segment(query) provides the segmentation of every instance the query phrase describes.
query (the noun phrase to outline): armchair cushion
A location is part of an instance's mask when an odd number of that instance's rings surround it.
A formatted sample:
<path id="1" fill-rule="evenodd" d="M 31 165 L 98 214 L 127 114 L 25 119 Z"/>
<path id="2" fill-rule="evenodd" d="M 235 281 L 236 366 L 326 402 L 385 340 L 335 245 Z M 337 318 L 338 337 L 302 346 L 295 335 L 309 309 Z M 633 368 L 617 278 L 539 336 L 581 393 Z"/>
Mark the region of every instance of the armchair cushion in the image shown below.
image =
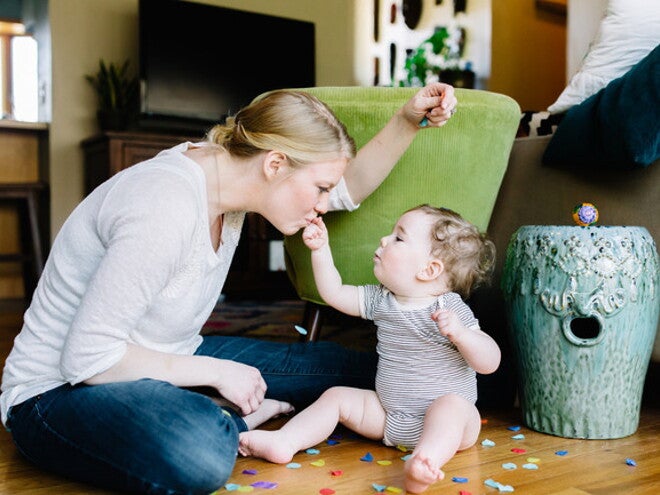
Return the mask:
<path id="1" fill-rule="evenodd" d="M 376 283 L 373 273 L 373 254 L 381 237 L 389 232 L 402 212 L 421 203 L 448 207 L 457 211 L 484 231 L 488 225 L 520 119 L 520 106 L 508 96 L 480 90 L 456 89 L 458 103 L 457 112 L 444 127 L 421 130 L 388 177 L 354 212 L 330 212 L 323 217 L 329 232 L 334 261 L 346 284 Z M 329 105 L 346 126 L 359 148 L 378 132 L 392 116 L 418 89 L 385 87 L 321 87 L 306 89 Z M 317 292 L 312 273 L 310 254 L 299 233 L 284 239 L 288 275 L 302 300 L 324 304 Z"/>

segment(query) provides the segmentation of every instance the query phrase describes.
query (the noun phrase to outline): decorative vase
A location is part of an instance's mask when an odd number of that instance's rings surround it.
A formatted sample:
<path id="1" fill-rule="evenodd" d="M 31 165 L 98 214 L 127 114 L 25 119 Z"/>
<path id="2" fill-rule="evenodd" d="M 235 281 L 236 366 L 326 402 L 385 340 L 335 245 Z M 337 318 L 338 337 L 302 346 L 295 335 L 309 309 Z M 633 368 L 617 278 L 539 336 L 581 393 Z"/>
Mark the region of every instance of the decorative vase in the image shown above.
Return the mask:
<path id="1" fill-rule="evenodd" d="M 525 423 L 534 430 L 570 438 L 620 438 L 634 433 L 638 426 L 643 386 L 658 325 L 660 307 L 658 254 L 652 237 L 644 227 L 572 226 L 523 226 L 514 234 L 508 246 L 502 281 L 510 332 L 519 372 L 521 406 Z"/>

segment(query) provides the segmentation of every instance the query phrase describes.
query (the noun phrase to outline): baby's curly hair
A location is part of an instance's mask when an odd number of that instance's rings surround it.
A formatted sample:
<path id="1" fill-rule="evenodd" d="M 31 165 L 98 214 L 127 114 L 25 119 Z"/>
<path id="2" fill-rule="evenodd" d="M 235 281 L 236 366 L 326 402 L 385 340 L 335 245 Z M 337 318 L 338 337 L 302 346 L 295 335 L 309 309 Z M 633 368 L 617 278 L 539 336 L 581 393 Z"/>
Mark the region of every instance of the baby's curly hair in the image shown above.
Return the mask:
<path id="1" fill-rule="evenodd" d="M 465 300 L 477 287 L 490 284 L 495 262 L 495 246 L 485 233 L 480 233 L 476 227 L 454 211 L 443 207 L 436 207 L 426 204 L 422 204 L 407 211 L 421 211 L 435 217 L 435 222 L 431 230 L 432 242 L 432 255 L 441 259 L 445 266 L 450 290 L 459 293 Z"/>

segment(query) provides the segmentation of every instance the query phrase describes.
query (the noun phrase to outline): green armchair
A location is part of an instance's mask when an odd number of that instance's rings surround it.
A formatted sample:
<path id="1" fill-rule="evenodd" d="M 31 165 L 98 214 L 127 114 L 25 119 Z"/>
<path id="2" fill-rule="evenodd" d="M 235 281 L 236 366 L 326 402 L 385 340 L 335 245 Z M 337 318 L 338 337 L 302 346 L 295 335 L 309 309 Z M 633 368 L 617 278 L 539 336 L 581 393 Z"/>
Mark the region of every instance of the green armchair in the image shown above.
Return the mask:
<path id="1" fill-rule="evenodd" d="M 422 203 L 448 207 L 457 211 L 483 231 L 487 228 L 505 171 L 521 115 L 519 105 L 508 96 L 486 91 L 467 89 L 455 89 L 458 102 L 457 112 L 445 126 L 421 131 L 385 181 L 353 212 L 329 212 L 324 216 L 336 265 L 345 283 L 356 284 L 375 283 L 372 258 L 381 237 L 389 232 L 402 211 Z M 416 92 L 416 88 L 362 87 L 319 87 L 306 89 L 329 105 L 346 126 L 359 148 L 380 130 L 397 109 Z M 317 291 L 312 273 L 310 253 L 298 234 L 284 238 L 287 273 L 299 297 L 307 302 L 303 324 L 307 331 L 307 341 L 318 339 L 321 325 L 321 309 L 324 303 Z"/>

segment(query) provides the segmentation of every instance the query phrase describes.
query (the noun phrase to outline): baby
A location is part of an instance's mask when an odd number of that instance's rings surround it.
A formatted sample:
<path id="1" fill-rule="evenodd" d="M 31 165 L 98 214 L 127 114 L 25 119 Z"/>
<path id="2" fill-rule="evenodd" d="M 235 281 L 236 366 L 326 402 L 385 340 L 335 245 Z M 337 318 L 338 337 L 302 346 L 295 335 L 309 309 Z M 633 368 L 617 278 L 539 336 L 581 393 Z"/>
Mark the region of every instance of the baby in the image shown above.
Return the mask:
<path id="1" fill-rule="evenodd" d="M 459 215 L 448 209 L 421 205 L 405 212 L 398 220 L 391 234 L 382 238 L 374 256 L 374 273 L 380 284 L 361 286 L 344 285 L 332 259 L 327 230 L 320 216 L 303 231 L 304 242 L 312 250 L 312 264 L 319 293 L 330 306 L 347 314 L 373 320 L 377 327 L 379 361 L 375 391 L 343 387 L 331 387 L 315 402 L 275 431 L 251 430 L 240 434 L 239 452 L 244 455 L 254 455 L 276 463 L 288 463 L 296 452 L 318 444 L 328 437 L 339 423 L 370 439 L 382 440 L 388 446 L 403 446 L 414 448 L 405 465 L 405 487 L 408 492 L 421 493 L 431 484 L 444 477 L 443 467 L 457 451 L 471 447 L 477 440 L 481 425 L 480 416 L 475 404 L 477 398 L 476 373 L 485 374 L 494 372 L 499 366 L 501 354 L 497 343 L 481 329 L 471 310 L 463 301 L 475 287 L 489 280 L 494 263 L 495 251 L 493 243 Z"/>

